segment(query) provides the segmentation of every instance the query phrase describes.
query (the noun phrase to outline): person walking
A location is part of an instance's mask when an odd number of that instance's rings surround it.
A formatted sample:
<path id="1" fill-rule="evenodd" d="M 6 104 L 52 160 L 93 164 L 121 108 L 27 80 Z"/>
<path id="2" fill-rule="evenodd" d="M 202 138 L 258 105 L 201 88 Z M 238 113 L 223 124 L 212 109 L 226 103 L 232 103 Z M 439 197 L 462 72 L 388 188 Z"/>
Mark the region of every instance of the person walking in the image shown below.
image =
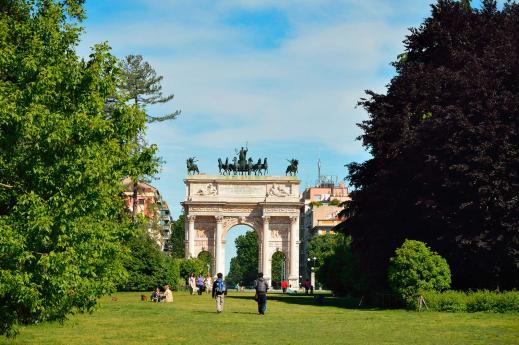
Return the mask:
<path id="1" fill-rule="evenodd" d="M 281 286 L 283 294 L 285 294 L 287 290 L 288 284 L 289 283 L 285 280 L 284 279 L 281 283 Z"/>
<path id="2" fill-rule="evenodd" d="M 206 293 L 208 294 L 212 292 L 212 279 L 210 274 L 208 272 L 207 276 L 204 281 Z"/>
<path id="3" fill-rule="evenodd" d="M 311 287 L 311 282 L 308 278 L 306 279 L 305 280 L 303 284 L 305 289 L 305 294 L 308 295 L 308 293 Z"/>
<path id="4" fill-rule="evenodd" d="M 202 294 L 204 290 L 204 279 L 201 273 L 200 273 L 197 279 L 197 283 L 196 283 L 198 290 L 198 295 L 202 295 Z"/>
<path id="5" fill-rule="evenodd" d="M 223 311 L 224 305 L 224 296 L 227 295 L 227 291 L 223 277 L 222 273 L 218 273 L 217 278 L 213 284 L 212 291 L 212 298 L 216 298 L 216 305 L 217 313 L 221 313 Z"/>
<path id="6" fill-rule="evenodd" d="M 192 296 L 193 295 L 194 295 L 196 288 L 196 281 L 194 273 L 191 273 L 190 277 L 189 278 L 189 288 Z"/>
<path id="7" fill-rule="evenodd" d="M 264 315 L 266 310 L 267 296 L 267 291 L 269 287 L 267 282 L 265 281 L 263 277 L 263 273 L 259 272 L 261 273 L 258 273 L 258 279 L 254 281 L 254 287 L 256 291 L 256 298 L 258 305 L 258 312 L 260 315 Z"/>

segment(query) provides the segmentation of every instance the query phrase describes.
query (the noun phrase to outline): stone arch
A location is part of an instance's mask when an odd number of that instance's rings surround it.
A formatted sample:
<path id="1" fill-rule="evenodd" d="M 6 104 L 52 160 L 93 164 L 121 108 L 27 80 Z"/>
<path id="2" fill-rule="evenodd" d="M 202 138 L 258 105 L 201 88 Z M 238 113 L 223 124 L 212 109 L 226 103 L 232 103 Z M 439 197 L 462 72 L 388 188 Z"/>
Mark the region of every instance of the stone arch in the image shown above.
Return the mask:
<path id="1" fill-rule="evenodd" d="M 196 257 L 202 247 L 206 248 L 212 254 L 215 261 L 215 272 L 224 272 L 225 240 L 231 228 L 239 224 L 248 225 L 258 236 L 258 271 L 263 272 L 265 278 L 269 280 L 271 272 L 271 264 L 272 256 L 278 247 L 282 249 L 286 259 L 289 275 L 288 279 L 293 286 L 297 286 L 299 275 L 299 219 L 300 211 L 303 205 L 299 199 L 299 188 L 300 182 L 296 177 L 276 176 L 216 176 L 200 174 L 186 177 L 184 181 L 186 185 L 186 198 L 182 204 L 186 215 L 186 223 L 185 258 Z"/>

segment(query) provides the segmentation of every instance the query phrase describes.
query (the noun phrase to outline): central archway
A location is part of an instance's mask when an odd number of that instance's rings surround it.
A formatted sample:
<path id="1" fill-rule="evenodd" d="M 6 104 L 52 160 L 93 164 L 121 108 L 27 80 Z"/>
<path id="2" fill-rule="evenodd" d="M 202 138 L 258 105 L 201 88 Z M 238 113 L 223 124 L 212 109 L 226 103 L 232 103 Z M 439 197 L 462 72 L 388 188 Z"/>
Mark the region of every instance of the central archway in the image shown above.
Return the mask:
<path id="1" fill-rule="evenodd" d="M 280 177 L 256 176 L 211 176 L 202 174 L 187 177 L 184 181 L 186 185 L 186 200 L 182 203 L 186 216 L 185 241 L 185 258 L 196 257 L 203 247 L 209 251 L 215 261 L 215 269 L 213 273 L 224 272 L 225 266 L 225 239 L 229 230 L 237 224 L 248 225 L 258 234 L 258 271 L 263 272 L 265 278 L 270 282 L 271 272 L 271 257 L 280 248 L 286 255 L 286 263 L 289 283 L 293 286 L 298 286 L 299 270 L 299 215 L 302 204 L 299 200 L 299 187 L 300 181 L 295 177 L 286 176 Z"/>
<path id="2" fill-rule="evenodd" d="M 241 286 L 253 286 L 253 281 L 257 278 L 259 259 L 259 241 L 258 236 L 255 230 L 249 226 L 245 225 L 236 225 L 229 229 L 225 237 L 225 249 L 226 279 L 230 285 L 234 287 L 237 283 Z"/>

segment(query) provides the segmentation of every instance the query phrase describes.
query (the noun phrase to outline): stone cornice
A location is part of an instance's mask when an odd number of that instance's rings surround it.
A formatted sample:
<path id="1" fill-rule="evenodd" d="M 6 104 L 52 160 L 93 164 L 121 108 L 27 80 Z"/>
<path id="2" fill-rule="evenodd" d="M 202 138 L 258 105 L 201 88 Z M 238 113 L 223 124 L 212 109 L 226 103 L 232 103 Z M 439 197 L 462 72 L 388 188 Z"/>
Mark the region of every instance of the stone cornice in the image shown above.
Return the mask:
<path id="1" fill-rule="evenodd" d="M 250 176 L 246 175 L 244 176 L 238 175 L 234 176 L 220 175 L 211 175 L 199 174 L 197 175 L 187 176 L 184 180 L 185 183 L 189 182 L 206 183 L 216 182 L 227 183 L 233 183 L 240 184 L 240 182 L 250 184 L 257 182 L 261 184 L 270 183 L 288 183 L 299 184 L 300 180 L 295 176 Z"/>

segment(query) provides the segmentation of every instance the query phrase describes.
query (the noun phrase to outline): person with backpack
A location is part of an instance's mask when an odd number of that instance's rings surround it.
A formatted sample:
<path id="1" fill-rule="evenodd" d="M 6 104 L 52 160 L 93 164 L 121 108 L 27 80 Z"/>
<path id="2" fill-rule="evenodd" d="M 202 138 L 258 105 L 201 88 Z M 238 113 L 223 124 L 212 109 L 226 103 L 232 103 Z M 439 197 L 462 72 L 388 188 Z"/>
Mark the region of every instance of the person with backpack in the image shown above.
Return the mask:
<path id="1" fill-rule="evenodd" d="M 221 313 L 223 311 L 224 303 L 224 296 L 227 295 L 227 291 L 223 277 L 222 273 L 218 273 L 217 278 L 213 284 L 212 293 L 212 298 L 216 298 L 216 303 L 217 313 Z"/>
<path id="2" fill-rule="evenodd" d="M 265 281 L 263 277 L 263 273 L 259 272 L 261 273 L 258 273 L 258 279 L 254 281 L 254 287 L 256 291 L 256 300 L 258 304 L 258 311 L 260 315 L 264 315 L 266 310 L 267 296 L 267 291 L 269 287 L 267 282 Z"/>

